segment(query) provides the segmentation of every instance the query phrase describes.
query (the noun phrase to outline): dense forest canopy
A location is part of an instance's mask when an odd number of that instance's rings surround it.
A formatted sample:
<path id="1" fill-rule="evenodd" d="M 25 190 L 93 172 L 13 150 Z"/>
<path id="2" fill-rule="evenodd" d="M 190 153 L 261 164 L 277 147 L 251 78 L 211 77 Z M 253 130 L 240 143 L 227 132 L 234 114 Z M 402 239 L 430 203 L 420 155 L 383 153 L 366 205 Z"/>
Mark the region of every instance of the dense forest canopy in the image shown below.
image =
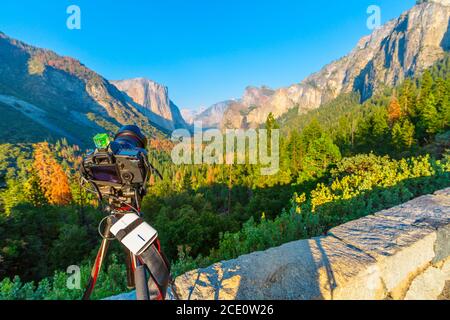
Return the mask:
<path id="1" fill-rule="evenodd" d="M 283 134 L 280 143 L 280 171 L 274 176 L 262 176 L 258 166 L 244 165 L 174 165 L 170 160 L 170 143 L 163 140 L 153 140 L 150 159 L 162 173 L 164 179 L 150 178 L 150 193 L 144 199 L 142 209 L 146 220 L 159 230 L 162 245 L 173 265 L 175 275 L 199 267 L 257 250 L 263 250 L 290 241 L 322 235 L 334 226 L 399 204 L 420 195 L 450 186 L 450 58 L 446 57 L 417 78 L 408 79 L 400 86 L 384 90 L 362 105 L 357 94 L 343 95 L 312 112 L 300 115 L 295 108 L 280 119 L 269 116 L 265 125 L 268 130 L 281 128 Z M 97 226 L 102 217 L 95 199 L 78 186 L 78 169 L 84 151 L 62 140 L 55 143 L 33 141 L 29 143 L 0 145 L 0 299 L 79 299 L 83 291 L 66 289 L 66 268 L 71 265 L 81 265 L 83 285 L 87 282 L 91 263 L 100 240 L 97 231 Z M 102 274 L 94 298 L 100 298 L 126 290 L 125 268 L 122 263 L 123 253 L 118 244 L 113 244 L 107 271 Z"/>

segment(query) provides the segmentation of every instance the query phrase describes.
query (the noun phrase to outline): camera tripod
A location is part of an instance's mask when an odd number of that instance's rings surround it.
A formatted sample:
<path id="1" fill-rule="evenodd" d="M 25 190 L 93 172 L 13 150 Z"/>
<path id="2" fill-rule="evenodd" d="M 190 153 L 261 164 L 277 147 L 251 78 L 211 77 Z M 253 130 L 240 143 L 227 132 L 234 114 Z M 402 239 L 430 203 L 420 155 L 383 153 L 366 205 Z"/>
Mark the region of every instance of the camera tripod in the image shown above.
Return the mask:
<path id="1" fill-rule="evenodd" d="M 100 134 L 94 137 L 96 149 L 88 154 L 82 161 L 80 170 L 81 174 L 80 185 L 90 192 L 97 195 L 99 205 L 107 215 L 100 223 L 99 228 L 99 233 L 103 239 L 100 246 L 83 299 L 88 301 L 93 291 L 111 241 L 116 239 L 124 246 L 126 254 L 127 282 L 129 288 L 136 288 L 137 300 L 164 300 L 166 295 L 170 284 L 174 293 L 170 271 L 170 264 L 161 249 L 157 231 L 143 220 L 140 209 L 143 197 L 147 194 L 146 186 L 152 173 L 163 179 L 161 175 L 149 161 L 147 150 L 148 140 L 138 127 L 132 124 L 122 127 L 111 142 L 107 134 Z M 103 206 L 103 199 L 108 200 L 108 206 Z M 104 232 L 100 230 L 106 220 L 106 225 Z M 93 189 L 86 187 L 86 185 L 91 185 Z"/>
<path id="2" fill-rule="evenodd" d="M 126 257 L 127 279 L 127 285 L 128 289 L 132 289 L 136 288 L 136 292 L 137 300 L 149 300 L 149 296 L 147 284 L 147 278 L 145 268 L 141 260 L 125 248 Z M 109 215 L 106 219 L 106 225 L 103 234 L 103 238 L 93 266 L 88 284 L 82 299 L 85 300 L 89 300 L 94 289 L 103 264 L 111 241 L 114 239 L 110 231 L 111 227 L 115 221 L 112 220 L 120 218 L 116 215 Z"/>
<path id="3" fill-rule="evenodd" d="M 135 288 L 137 300 L 149 300 L 152 298 L 158 300 L 165 300 L 166 290 L 163 289 L 164 283 L 167 290 L 167 283 L 172 289 L 172 294 L 175 299 L 178 299 L 172 280 L 170 273 L 170 265 L 163 253 L 158 239 L 156 239 L 146 252 L 140 256 L 135 255 L 125 247 L 127 275 L 127 285 L 130 290 Z M 108 250 L 111 242 L 116 239 L 111 231 L 112 226 L 120 219 L 128 214 L 137 214 L 140 216 L 139 210 L 132 206 L 120 201 L 125 206 L 117 209 L 113 209 L 109 206 L 104 207 L 103 210 L 107 215 L 102 221 L 99 226 L 99 232 L 103 238 L 99 249 L 91 272 L 89 281 L 83 296 L 82 300 L 89 300 L 94 289 Z M 110 206 L 115 201 L 114 197 L 110 197 Z M 140 197 L 136 196 L 135 202 L 139 204 Z M 101 226 L 105 221 L 105 227 L 103 231 L 100 230 Z M 100 193 L 98 193 L 100 203 L 102 200 Z"/>

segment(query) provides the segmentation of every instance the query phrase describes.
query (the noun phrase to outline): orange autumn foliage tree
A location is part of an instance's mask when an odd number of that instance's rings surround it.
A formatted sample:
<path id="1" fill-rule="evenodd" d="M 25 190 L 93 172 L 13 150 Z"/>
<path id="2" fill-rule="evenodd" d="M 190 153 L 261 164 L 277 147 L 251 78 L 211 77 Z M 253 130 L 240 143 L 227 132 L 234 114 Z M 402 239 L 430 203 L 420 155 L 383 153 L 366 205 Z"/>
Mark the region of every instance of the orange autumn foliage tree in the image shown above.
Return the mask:
<path id="1" fill-rule="evenodd" d="M 172 150 L 174 146 L 174 144 L 172 141 L 165 139 L 151 139 L 150 142 L 150 148 L 154 150 L 160 151 L 164 151 L 170 153 Z"/>
<path id="2" fill-rule="evenodd" d="M 388 114 L 390 123 L 392 124 L 394 123 L 401 118 L 402 114 L 401 108 L 400 104 L 395 96 L 394 96 L 390 102 L 388 109 Z"/>
<path id="3" fill-rule="evenodd" d="M 209 167 L 207 170 L 207 176 L 206 180 L 208 185 L 211 185 L 215 183 L 216 179 L 216 172 L 214 168 L 213 167 Z"/>
<path id="4" fill-rule="evenodd" d="M 40 185 L 48 202 L 53 205 L 66 205 L 70 203 L 72 199 L 69 181 L 67 176 L 62 167 L 56 160 L 51 151 L 48 143 L 45 142 L 34 145 L 34 167 L 38 175 L 40 181 Z"/>

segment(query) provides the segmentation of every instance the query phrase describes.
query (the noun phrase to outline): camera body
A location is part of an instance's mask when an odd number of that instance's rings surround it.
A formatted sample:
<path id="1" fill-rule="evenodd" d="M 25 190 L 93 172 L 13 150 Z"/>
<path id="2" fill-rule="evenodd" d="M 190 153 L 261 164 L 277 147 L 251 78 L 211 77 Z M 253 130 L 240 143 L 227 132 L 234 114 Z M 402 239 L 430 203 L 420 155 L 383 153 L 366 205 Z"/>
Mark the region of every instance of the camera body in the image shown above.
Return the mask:
<path id="1" fill-rule="evenodd" d="M 133 205 L 137 197 L 142 198 L 145 194 L 145 186 L 148 179 L 151 168 L 147 158 L 148 154 L 145 148 L 147 140 L 141 133 L 139 128 L 134 126 L 124 126 L 116 136 L 114 141 L 87 154 L 82 163 L 82 174 L 85 179 L 95 185 L 102 197 L 110 199 L 110 203 L 117 207 L 121 207 L 124 203 Z"/>
<path id="2" fill-rule="evenodd" d="M 96 150 L 88 154 L 84 160 L 83 164 L 85 172 L 89 175 L 90 180 L 101 186 L 102 185 L 116 187 L 124 185 L 134 186 L 142 184 L 146 182 L 146 178 L 149 170 L 146 159 L 147 155 L 146 151 L 142 149 L 116 149 L 112 148 L 113 142 L 107 150 Z"/>

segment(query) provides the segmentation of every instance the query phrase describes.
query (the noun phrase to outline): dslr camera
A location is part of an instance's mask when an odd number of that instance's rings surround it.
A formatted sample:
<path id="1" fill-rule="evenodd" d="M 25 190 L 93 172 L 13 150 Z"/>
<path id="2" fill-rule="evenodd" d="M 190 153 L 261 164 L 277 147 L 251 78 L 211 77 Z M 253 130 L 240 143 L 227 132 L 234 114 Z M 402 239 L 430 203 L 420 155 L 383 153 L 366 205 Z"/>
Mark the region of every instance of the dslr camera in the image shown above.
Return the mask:
<path id="1" fill-rule="evenodd" d="M 104 198 L 108 200 L 108 206 L 102 208 L 109 214 L 100 223 L 98 230 L 103 238 L 83 300 L 89 299 L 96 283 L 101 265 L 108 247 L 108 240 L 117 239 L 126 249 L 128 254 L 127 267 L 128 286 L 137 288 L 137 299 L 142 300 L 160 300 L 165 298 L 170 280 L 170 264 L 161 250 L 157 231 L 143 220 L 140 210 L 141 202 L 146 193 L 146 184 L 152 172 L 162 177 L 149 161 L 146 149 L 148 141 L 139 128 L 133 125 L 129 125 L 121 128 L 111 143 L 108 134 L 100 134 L 94 137 L 96 149 L 88 154 L 83 160 L 81 168 L 82 186 L 87 182 L 96 190 L 87 190 L 97 194 L 101 206 Z M 103 221 L 107 221 L 104 231 L 100 231 Z"/>
<path id="2" fill-rule="evenodd" d="M 114 208 L 120 208 L 126 205 L 138 207 L 140 202 L 146 193 L 146 184 L 152 170 L 155 170 L 148 160 L 148 154 L 146 150 L 148 140 L 137 126 L 129 125 L 121 128 L 111 143 L 107 134 L 100 134 L 94 137 L 94 141 L 96 145 L 96 149 L 88 154 L 84 159 L 82 165 L 82 176 L 93 185 L 101 198 L 106 198 Z"/>

